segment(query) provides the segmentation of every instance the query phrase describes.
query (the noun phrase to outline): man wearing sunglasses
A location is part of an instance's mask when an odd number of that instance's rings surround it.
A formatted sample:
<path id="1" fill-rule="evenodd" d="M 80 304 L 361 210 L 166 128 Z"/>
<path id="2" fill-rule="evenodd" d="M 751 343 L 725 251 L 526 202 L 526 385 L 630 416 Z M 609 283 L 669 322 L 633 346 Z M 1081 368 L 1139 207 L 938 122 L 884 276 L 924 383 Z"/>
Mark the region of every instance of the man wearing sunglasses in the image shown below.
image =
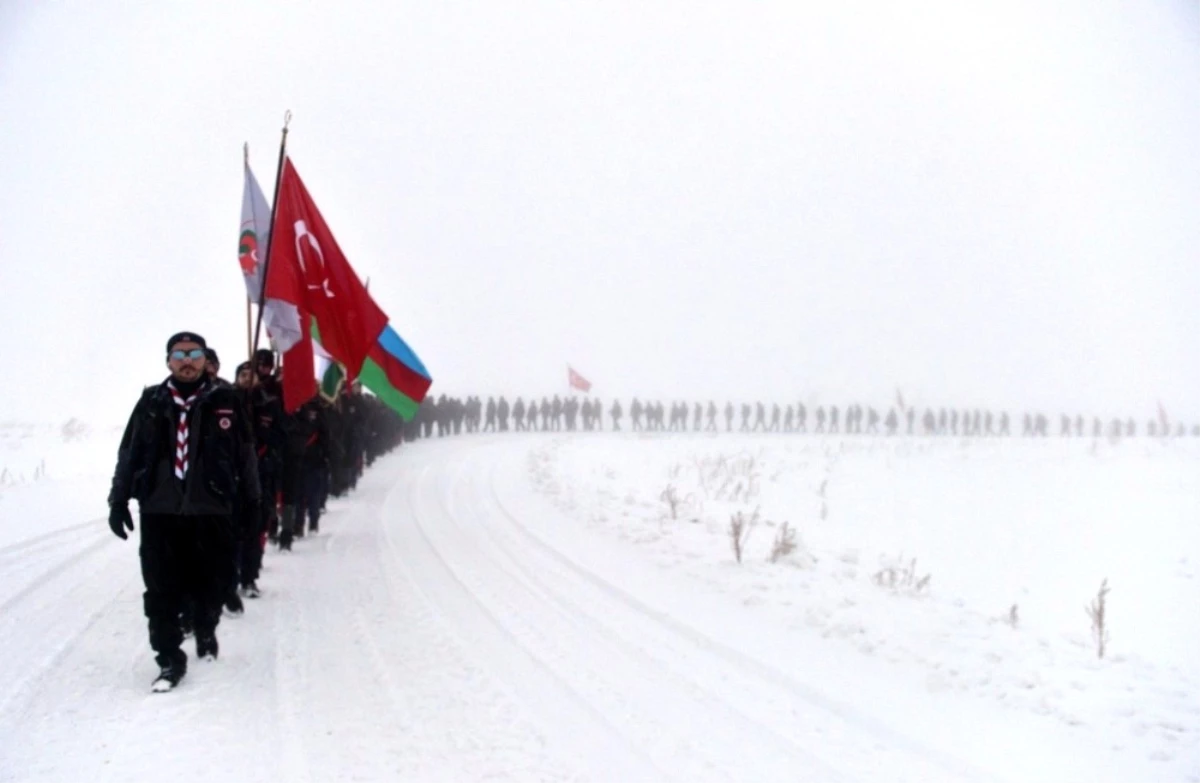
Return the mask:
<path id="1" fill-rule="evenodd" d="M 144 610 L 148 620 L 150 645 L 162 670 L 152 686 L 155 691 L 168 691 L 178 684 L 188 670 L 179 619 L 186 602 L 193 601 L 197 657 L 214 660 L 218 653 L 216 630 L 231 573 L 233 542 L 233 518 L 240 492 L 242 501 L 257 507 L 261 497 L 249 420 L 231 388 L 215 384 L 206 373 L 206 342 L 195 332 L 181 332 L 168 339 L 166 363 L 171 375 L 159 385 L 147 388 L 132 412 L 121 443 L 109 498 L 109 523 L 113 533 L 124 540 L 134 527 L 128 504 L 132 498 L 138 500 L 141 526 L 140 558 L 145 589 Z"/>

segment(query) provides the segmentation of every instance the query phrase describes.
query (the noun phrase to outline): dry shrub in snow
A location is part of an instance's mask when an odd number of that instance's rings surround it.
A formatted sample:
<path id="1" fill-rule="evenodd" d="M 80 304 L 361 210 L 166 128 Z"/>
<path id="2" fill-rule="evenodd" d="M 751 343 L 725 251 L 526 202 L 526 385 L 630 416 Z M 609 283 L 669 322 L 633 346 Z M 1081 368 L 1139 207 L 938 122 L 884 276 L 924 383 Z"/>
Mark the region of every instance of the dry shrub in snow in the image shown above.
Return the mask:
<path id="1" fill-rule="evenodd" d="M 64 442 L 70 442 L 84 438 L 88 433 L 90 429 L 86 423 L 82 422 L 75 418 L 71 418 L 62 425 L 61 434 Z"/>
<path id="2" fill-rule="evenodd" d="M 761 472 L 757 457 L 747 454 L 741 454 L 731 458 L 723 455 L 695 460 L 697 474 L 701 488 L 707 498 L 734 502 L 751 500 L 759 494 Z"/>
<path id="3" fill-rule="evenodd" d="M 895 563 L 886 565 L 873 576 L 873 581 L 878 585 L 896 592 L 902 592 L 914 595 L 919 595 L 928 591 L 931 580 L 931 573 L 918 578 L 916 568 L 916 559 L 912 558 L 908 563 Z"/>
<path id="4" fill-rule="evenodd" d="M 1106 579 L 1104 579 L 1096 596 L 1089 605 L 1085 607 L 1085 611 L 1090 619 L 1093 638 L 1097 646 L 1098 657 L 1103 659 L 1109 637 L 1106 619 L 1106 597 L 1109 592 Z"/>
<path id="5" fill-rule="evenodd" d="M 681 501 L 674 486 L 669 484 L 660 495 L 660 500 L 666 504 L 670 513 L 671 519 L 677 519 L 677 513 L 679 505 Z"/>
<path id="6" fill-rule="evenodd" d="M 780 526 L 773 542 L 769 560 L 772 563 L 776 563 L 780 559 L 793 553 L 797 547 L 795 530 L 791 529 L 789 523 L 785 521 Z"/>
<path id="7" fill-rule="evenodd" d="M 1002 614 L 989 618 L 988 622 L 993 624 L 1000 623 L 1007 625 L 1015 630 L 1018 626 L 1019 622 L 1019 610 L 1017 604 L 1013 604 L 1008 610 Z"/>
<path id="8" fill-rule="evenodd" d="M 729 533 L 732 547 L 737 563 L 742 563 L 745 544 L 749 537 L 751 530 L 759 522 L 759 512 L 757 508 L 749 518 L 741 510 L 732 515 L 730 521 Z"/>
<path id="9" fill-rule="evenodd" d="M 690 493 L 685 496 L 681 496 L 673 484 L 669 484 L 660 495 L 659 500 L 665 504 L 672 520 L 683 518 L 696 522 L 701 514 L 704 506 L 695 493 Z M 660 519 L 666 518 L 664 514 Z"/>

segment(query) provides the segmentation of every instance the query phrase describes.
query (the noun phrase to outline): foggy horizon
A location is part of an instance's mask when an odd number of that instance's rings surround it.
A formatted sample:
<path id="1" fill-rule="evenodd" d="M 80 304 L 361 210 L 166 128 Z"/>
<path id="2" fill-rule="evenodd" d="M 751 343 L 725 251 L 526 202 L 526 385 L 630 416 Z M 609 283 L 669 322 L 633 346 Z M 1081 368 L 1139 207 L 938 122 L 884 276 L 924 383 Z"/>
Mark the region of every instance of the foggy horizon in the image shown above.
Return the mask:
<path id="1" fill-rule="evenodd" d="M 1175 421 L 1199 423 L 1200 268 L 1200 8 L 1179 2 L 1136 9 L 1117 2 L 922 4 L 905 10 L 867 2 L 842 6 L 702 4 L 570 6 L 521 2 L 384 8 L 357 2 L 319 10 L 274 3 L 145 9 L 13 3 L 0 10 L 0 241 L 5 289 L 3 420 L 123 422 L 142 387 L 165 378 L 164 340 L 177 330 L 196 330 L 220 353 L 226 378 L 246 352 L 245 295 L 236 252 L 244 141 L 259 182 L 272 194 L 283 112 L 293 111 L 288 152 L 351 264 L 434 377 L 430 396 L 566 396 L 568 363 L 592 383 L 595 398 L 890 406 L 898 389 L 912 406 L 1043 412 L 1056 430 L 1058 414 L 1155 419 L 1159 400 Z"/>

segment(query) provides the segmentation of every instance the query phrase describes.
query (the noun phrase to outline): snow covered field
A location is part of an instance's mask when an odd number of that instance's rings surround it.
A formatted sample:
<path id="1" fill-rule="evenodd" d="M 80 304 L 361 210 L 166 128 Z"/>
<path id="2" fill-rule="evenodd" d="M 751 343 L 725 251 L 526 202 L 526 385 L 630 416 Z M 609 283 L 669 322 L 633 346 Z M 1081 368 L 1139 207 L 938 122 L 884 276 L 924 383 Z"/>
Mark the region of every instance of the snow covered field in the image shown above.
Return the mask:
<path id="1" fill-rule="evenodd" d="M 165 696 L 147 692 L 156 669 L 146 643 L 135 544 L 114 539 L 102 519 L 118 431 L 8 424 L 0 435 L 0 780 L 429 780 L 1200 781 L 1200 581 L 1200 441 L 986 440 L 580 433 L 469 437 L 412 444 L 377 464 L 352 498 L 332 501 L 320 535 L 287 556 L 268 553 L 263 598 L 220 626 L 221 660 L 192 666 L 180 690 Z M 1085 610 L 1106 578 L 1109 642 L 1100 660 Z M 736 562 L 728 528 L 737 513 L 748 522 L 742 564 Z M 770 562 L 783 522 L 795 532 L 795 550 Z"/>

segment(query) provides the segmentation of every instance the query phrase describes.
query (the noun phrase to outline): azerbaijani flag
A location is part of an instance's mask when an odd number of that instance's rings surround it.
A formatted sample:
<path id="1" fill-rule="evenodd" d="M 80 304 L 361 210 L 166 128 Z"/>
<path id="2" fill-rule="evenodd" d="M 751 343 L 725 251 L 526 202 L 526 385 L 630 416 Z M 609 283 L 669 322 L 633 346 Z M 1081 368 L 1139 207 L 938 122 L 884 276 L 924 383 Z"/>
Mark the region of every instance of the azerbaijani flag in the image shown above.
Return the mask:
<path id="1" fill-rule="evenodd" d="M 422 362 L 389 323 L 369 352 L 363 364 L 357 380 L 406 421 L 411 421 L 432 384 L 432 379 Z M 320 342 L 319 324 L 313 323 L 313 336 Z"/>
<path id="2" fill-rule="evenodd" d="M 363 385 L 377 395 L 379 399 L 395 411 L 406 421 L 411 421 L 433 382 L 423 363 L 389 324 L 385 328 L 363 364 L 359 377 Z"/>

